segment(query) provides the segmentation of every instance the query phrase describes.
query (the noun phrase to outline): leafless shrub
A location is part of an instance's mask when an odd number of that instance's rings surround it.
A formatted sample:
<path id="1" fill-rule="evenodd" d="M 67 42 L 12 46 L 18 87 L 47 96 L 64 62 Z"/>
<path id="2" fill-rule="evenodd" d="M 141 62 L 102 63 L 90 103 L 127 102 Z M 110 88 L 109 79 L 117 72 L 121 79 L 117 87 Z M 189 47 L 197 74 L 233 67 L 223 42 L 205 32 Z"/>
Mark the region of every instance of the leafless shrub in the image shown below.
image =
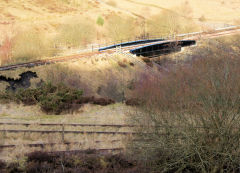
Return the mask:
<path id="1" fill-rule="evenodd" d="M 107 81 L 106 85 L 104 87 L 103 85 L 100 93 L 100 96 L 112 99 L 113 100 L 118 102 L 123 101 L 125 96 L 124 97 L 124 92 L 121 88 L 121 84 L 116 80 L 111 80 L 113 81 Z"/>
<path id="2" fill-rule="evenodd" d="M 125 99 L 125 95 L 124 92 L 126 88 L 124 81 L 120 78 L 116 76 L 110 72 L 109 72 L 105 79 L 105 85 L 101 85 L 98 89 L 98 94 L 102 97 L 111 99 L 117 102 L 120 102 L 124 100 Z"/>
<path id="3" fill-rule="evenodd" d="M 68 66 L 57 65 L 53 67 L 55 68 L 49 67 L 50 68 L 45 68 L 45 70 L 47 73 L 46 80 L 56 85 L 57 84 L 62 83 L 67 86 L 71 88 L 74 88 L 83 90 L 85 92 L 83 93 L 85 96 L 89 96 L 94 94 L 91 87 L 85 82 L 84 83 L 84 79 L 81 78 L 81 76 L 78 71 L 76 71 L 68 67 Z"/>
<path id="4" fill-rule="evenodd" d="M 142 166 L 135 161 L 128 158 L 124 155 L 118 154 L 108 154 L 100 155 L 97 151 L 93 150 L 89 150 L 84 152 L 77 152 L 73 154 L 69 154 L 55 152 L 50 154 L 46 152 L 35 152 L 28 154 L 27 159 L 25 163 L 21 165 L 18 162 L 14 163 L 10 163 L 5 172 L 17 173 L 21 172 L 32 173 L 38 173 L 67 172 L 75 173 L 80 172 L 84 172 L 88 173 L 95 172 L 108 173 L 112 172 L 117 173 L 144 173 L 148 171 L 142 171 Z M 1 168 L 0 169 L 2 172 Z"/>
<path id="5" fill-rule="evenodd" d="M 239 49 L 219 40 L 211 43 L 207 48 L 193 54 L 190 61 L 176 65 L 176 66 L 158 77 L 151 78 L 143 76 L 139 83 L 135 94 L 141 101 L 142 110 L 133 115 L 133 121 L 141 127 L 136 129 L 141 134 L 134 139 L 131 149 L 135 155 L 140 155 L 153 170 L 157 172 L 211 172 L 215 171 L 238 172 L 239 170 L 238 164 L 240 160 L 240 153 L 239 142 L 240 131 L 239 127 L 240 117 L 239 105 L 240 101 L 240 68 Z M 237 42 L 237 40 L 231 40 L 232 44 Z"/>

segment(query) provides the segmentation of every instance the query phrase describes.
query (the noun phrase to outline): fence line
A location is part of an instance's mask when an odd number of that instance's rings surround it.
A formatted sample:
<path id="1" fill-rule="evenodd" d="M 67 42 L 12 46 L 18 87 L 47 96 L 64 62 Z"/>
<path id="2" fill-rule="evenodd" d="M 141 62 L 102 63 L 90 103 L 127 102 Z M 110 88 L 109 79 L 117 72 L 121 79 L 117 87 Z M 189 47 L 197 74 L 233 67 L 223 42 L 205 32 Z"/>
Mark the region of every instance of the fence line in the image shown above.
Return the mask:
<path id="1" fill-rule="evenodd" d="M 49 131 L 43 130 L 0 130 L 0 132 L 5 133 L 39 133 L 43 134 L 58 133 L 63 134 L 61 133 L 67 134 L 65 133 L 72 134 L 115 134 L 124 135 L 139 134 L 135 132 L 115 132 L 111 131 L 107 132 L 101 131 L 67 131 L 63 129 L 64 130 L 50 130 L 52 131 L 48 130 Z"/>
<path id="2" fill-rule="evenodd" d="M 105 153 L 110 151 L 113 152 L 118 152 L 120 153 L 124 151 L 126 149 L 122 148 L 103 148 L 101 149 L 95 149 L 79 150 L 75 150 L 59 151 L 55 151 L 49 152 L 47 153 L 56 154 L 64 154 L 68 153 L 69 154 L 84 153 L 97 153 L 95 152 L 102 154 L 100 153 Z"/>
<path id="3" fill-rule="evenodd" d="M 33 148 L 38 147 L 45 148 L 47 146 L 65 145 L 67 146 L 72 145 L 82 145 L 85 143 L 83 142 L 64 142 L 60 143 L 40 143 L 24 144 L 14 144 L 0 145 L 0 149 L 11 148 L 13 148 L 20 147 L 20 146 Z M 107 142 L 113 143 L 117 142 L 121 142 L 121 140 L 112 140 Z M 107 141 L 94 141 L 94 143 L 102 143 Z"/>
<path id="4" fill-rule="evenodd" d="M 114 127 L 118 128 L 131 127 L 150 127 L 167 128 L 187 128 L 184 126 L 168 126 L 160 125 L 152 126 L 154 125 L 146 126 L 135 125 L 125 124 L 92 124 L 78 124 L 72 123 L 68 124 L 62 123 L 24 123 L 6 122 L 0 122 L 0 126 L 3 125 L 12 125 L 27 126 L 25 127 L 32 126 L 62 126 L 83 127 Z M 199 129 L 208 129 L 207 127 L 199 126 L 194 126 L 190 128 Z"/>
<path id="5" fill-rule="evenodd" d="M 123 124 L 119 125 L 115 124 L 117 125 L 111 124 L 76 124 L 72 123 L 74 124 L 53 123 L 11 123 L 13 122 L 6 123 L 0 122 L 0 125 L 14 125 L 29 126 L 33 125 L 44 126 L 71 126 L 78 127 L 76 126 L 85 127 L 120 127 L 118 128 L 125 127 L 136 127 L 136 125 L 129 125 Z"/>

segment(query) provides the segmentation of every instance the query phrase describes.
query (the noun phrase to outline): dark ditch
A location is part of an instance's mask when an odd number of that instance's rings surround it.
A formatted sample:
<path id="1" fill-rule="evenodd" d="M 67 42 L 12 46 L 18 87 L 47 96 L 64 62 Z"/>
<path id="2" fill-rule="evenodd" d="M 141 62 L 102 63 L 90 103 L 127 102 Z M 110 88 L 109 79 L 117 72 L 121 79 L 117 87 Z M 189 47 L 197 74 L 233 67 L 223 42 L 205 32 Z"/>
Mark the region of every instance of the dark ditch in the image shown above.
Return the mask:
<path id="1" fill-rule="evenodd" d="M 19 75 L 21 77 L 17 79 L 11 78 L 6 77 L 1 75 L 0 78 L 0 82 L 6 82 L 10 85 L 6 87 L 7 92 L 8 91 L 15 91 L 20 88 L 22 88 L 26 89 L 30 87 L 31 85 L 30 79 L 31 80 L 33 78 L 38 78 L 37 74 L 35 73 L 37 72 L 28 71 L 26 72 L 24 72 Z"/>

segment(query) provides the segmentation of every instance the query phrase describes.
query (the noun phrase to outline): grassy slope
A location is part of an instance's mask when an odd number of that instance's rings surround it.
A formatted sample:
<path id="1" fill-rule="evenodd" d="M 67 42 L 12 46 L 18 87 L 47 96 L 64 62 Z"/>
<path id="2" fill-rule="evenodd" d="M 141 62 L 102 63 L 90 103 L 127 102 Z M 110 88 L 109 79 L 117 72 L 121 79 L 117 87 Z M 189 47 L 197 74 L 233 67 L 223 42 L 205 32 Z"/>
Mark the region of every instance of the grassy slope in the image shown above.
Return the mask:
<path id="1" fill-rule="evenodd" d="M 146 15 L 153 15 L 158 13 L 162 10 L 168 10 L 181 5 L 187 2 L 191 5 L 193 15 L 191 16 L 194 18 L 199 18 L 203 15 L 211 22 L 230 23 L 234 23 L 234 21 L 239 20 L 240 9 L 236 7 L 238 7 L 240 3 L 240 2 L 236 0 L 227 1 L 213 0 L 190 0 L 192 1 L 181 0 L 175 1 L 177 0 L 170 0 L 166 1 L 160 0 L 150 0 L 146 1 L 138 0 L 124 0 L 119 3 L 118 4 L 116 0 L 111 1 L 115 1 L 118 7 L 137 14 L 142 15 L 144 10 L 149 13 L 144 13 L 144 17 Z M 110 0 L 104 0 L 106 2 Z M 218 13 L 215 13 L 217 9 Z"/>
<path id="2" fill-rule="evenodd" d="M 0 32 L 3 33 L 7 30 L 11 32 L 16 28 L 20 28 L 33 27 L 38 30 L 44 30 L 51 33 L 55 33 L 55 27 L 69 19 L 74 17 L 79 18 L 87 18 L 95 22 L 98 16 L 102 16 L 106 17 L 115 14 L 120 14 L 137 17 L 142 16 L 149 18 L 153 15 L 155 15 L 164 10 L 174 9 L 175 7 L 180 6 L 186 2 L 186 0 L 177 0 L 179 1 L 171 0 L 167 1 L 159 0 L 151 0 L 144 2 L 141 0 L 122 0 L 120 4 L 118 0 L 103 0 L 99 2 L 94 0 L 83 1 L 83 0 L 69 1 L 57 0 L 44 1 L 36 0 L 31 1 L 29 0 L 23 0 L 15 1 L 5 0 L 0 2 L 0 7 L 1 11 L 0 18 Z M 204 15 L 208 22 L 232 23 L 236 22 L 240 13 L 239 5 L 239 1 L 235 0 L 227 1 L 210 0 L 192 0 L 188 2 L 192 9 L 192 17 L 197 19 Z M 106 2 L 110 1 L 116 2 L 114 6 Z M 8 29 L 13 28 L 12 31 Z"/>
<path id="3" fill-rule="evenodd" d="M 130 81 L 136 77 L 138 72 L 142 72 L 146 70 L 146 65 L 140 59 L 124 56 L 115 55 L 113 56 L 104 56 L 102 57 L 98 56 L 89 58 L 89 57 L 79 59 L 79 61 L 75 62 L 69 62 L 36 67 L 29 69 L 33 71 L 37 72 L 39 78 L 33 79 L 31 81 L 34 87 L 41 79 L 45 81 L 50 81 L 55 84 L 61 81 L 67 85 L 71 87 L 76 87 L 81 89 L 90 96 L 94 95 L 98 97 L 105 95 L 98 95 L 97 91 L 99 87 L 105 88 L 109 86 L 109 82 L 116 83 L 117 90 L 125 90 Z M 21 112 L 26 112 L 24 116 L 27 120 L 31 120 L 31 116 L 32 117 L 37 120 L 39 115 L 46 116 L 42 113 L 38 113 L 30 116 L 34 113 L 30 110 L 37 110 L 40 108 L 32 107 L 31 109 L 26 109 L 25 111 L 20 107 L 20 111 L 9 110 L 4 112 L 3 109 L 0 109 L 0 116 L 2 113 L 2 116 L 7 115 L 13 118 L 20 117 L 22 118 Z M 14 71 L 8 72 L 10 71 L 2 72 L 0 74 L 5 76 L 13 78 L 19 78 L 18 75 L 25 71 L 30 70 L 26 68 L 21 68 Z M 8 83 L 2 82 L 0 84 L 0 90 L 4 90 L 7 84 Z M 81 116 L 85 113 L 81 112 L 74 113 L 78 116 Z M 119 118 L 123 112 L 112 116 Z M 90 118 L 88 123 L 95 123 L 95 120 Z M 126 67 L 119 66 L 119 61 L 126 65 Z M 71 117 L 66 116 L 66 121 L 71 121 Z M 105 91 L 110 95 L 112 91 L 108 89 Z M 134 66 L 129 66 L 130 62 L 134 63 Z M 108 116 L 109 109 L 105 115 Z M 61 120 L 61 116 L 59 118 L 58 120 Z M 113 95 L 116 93 L 112 93 Z"/>

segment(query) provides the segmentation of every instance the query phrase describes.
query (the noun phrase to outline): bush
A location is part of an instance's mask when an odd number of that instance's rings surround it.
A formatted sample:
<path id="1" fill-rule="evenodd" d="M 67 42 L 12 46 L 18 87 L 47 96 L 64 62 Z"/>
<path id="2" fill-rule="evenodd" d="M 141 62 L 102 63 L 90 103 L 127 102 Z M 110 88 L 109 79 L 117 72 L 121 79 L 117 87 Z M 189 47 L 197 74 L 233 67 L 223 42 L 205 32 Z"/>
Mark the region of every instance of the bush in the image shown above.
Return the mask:
<path id="1" fill-rule="evenodd" d="M 0 160 L 0 170 L 4 169 L 5 167 L 6 169 L 6 163 L 4 161 Z"/>
<path id="2" fill-rule="evenodd" d="M 25 105 L 33 105 L 38 104 L 44 112 L 49 113 L 57 114 L 61 114 L 63 112 L 69 111 L 71 112 L 77 109 L 83 105 L 81 104 L 87 104 L 87 103 L 99 105 L 104 106 L 112 104 L 116 103 L 115 102 L 115 101 L 111 99 L 102 98 L 88 97 L 84 97 L 82 96 L 83 94 L 82 90 L 74 89 L 67 87 L 63 84 L 59 84 L 55 86 L 50 83 L 43 83 L 39 88 L 33 89 L 18 89 L 15 93 L 13 92 L 0 92 L 0 100 L 6 102 L 13 101 L 18 103 L 22 103 Z"/>
<path id="3" fill-rule="evenodd" d="M 121 83 L 119 81 L 115 80 L 111 80 L 110 78 L 108 82 L 107 80 L 106 86 L 102 86 L 100 91 L 99 94 L 100 95 L 103 97 L 109 98 L 117 102 L 120 102 L 124 100 L 125 98 L 124 91 L 121 87 Z"/>
<path id="4" fill-rule="evenodd" d="M 47 73 L 44 73 L 46 81 L 52 81 L 50 82 L 54 85 L 58 85 L 60 80 L 66 87 L 68 87 L 78 89 L 80 89 L 84 91 L 84 96 L 86 96 L 93 95 L 94 93 L 92 88 L 89 84 L 84 81 L 84 78 L 82 78 L 81 73 L 73 68 L 66 66 L 64 66 L 57 64 L 53 66 L 54 67 L 50 66 L 43 69 Z"/>
<path id="5" fill-rule="evenodd" d="M 140 106 L 140 100 L 136 98 L 131 98 L 133 99 L 127 99 L 126 101 L 126 105 L 131 106 Z"/>
<path id="6" fill-rule="evenodd" d="M 123 168 L 131 168 L 137 165 L 136 164 L 134 161 L 130 161 L 126 159 L 123 155 L 110 155 L 112 156 L 108 156 L 106 159 L 106 161 L 110 163 L 108 166 L 110 168 L 116 168 L 114 169 L 118 168 L 116 169 Z"/>
<path id="7" fill-rule="evenodd" d="M 137 155 L 156 172 L 238 172 L 240 159 L 240 147 L 239 143 L 240 131 L 239 127 L 240 117 L 239 105 L 240 101 L 240 60 L 238 52 L 239 49 L 220 42 L 215 42 L 215 46 L 209 47 L 193 54 L 191 61 L 183 62 L 166 72 L 157 77 L 147 77 L 135 86 L 138 87 L 135 94 L 141 101 L 141 110 L 134 114 L 133 121 L 141 127 L 135 129 L 140 133 L 132 143 L 131 148 L 135 156 Z"/>
<path id="8" fill-rule="evenodd" d="M 116 103 L 115 102 L 115 101 L 111 99 L 97 98 L 93 101 L 93 104 L 104 106 L 112 104 Z"/>
<path id="9" fill-rule="evenodd" d="M 37 162 L 41 163 L 42 162 L 46 162 L 51 163 L 55 161 L 53 160 L 57 159 L 52 155 L 46 152 L 36 151 L 35 152 L 29 153 L 27 156 L 27 162 Z"/>
<path id="10" fill-rule="evenodd" d="M 73 106 L 74 101 L 80 99 L 83 93 L 81 90 L 73 89 L 67 87 L 61 84 L 55 86 L 50 83 L 43 83 L 39 88 L 33 89 L 18 89 L 15 93 L 9 92 L 1 93 L 0 95 L 0 99 L 3 100 L 7 100 L 14 101 L 18 103 L 20 102 L 24 104 L 25 105 L 32 105 L 39 104 L 41 108 L 44 112 L 49 113 L 59 114 L 64 111 L 67 111 L 73 108 L 72 106 Z"/>
<path id="11" fill-rule="evenodd" d="M 103 26 L 104 24 L 104 20 L 100 15 L 97 20 L 97 24 L 100 26 Z"/>
<path id="12" fill-rule="evenodd" d="M 43 163 L 39 162 L 31 162 L 27 164 L 26 167 L 26 173 L 48 173 L 53 172 L 54 168 L 53 165 L 50 164 L 46 162 Z"/>
<path id="13" fill-rule="evenodd" d="M 24 173 L 24 171 L 20 166 L 20 164 L 16 162 L 13 162 L 8 165 L 6 171 L 7 169 L 7 173 Z"/>
<path id="14" fill-rule="evenodd" d="M 78 172 L 83 172 L 90 173 L 94 172 L 111 173 L 109 172 L 122 173 L 129 172 L 133 173 L 134 171 L 139 173 L 144 172 L 140 169 L 138 169 L 138 165 L 136 161 L 127 159 L 125 155 L 109 155 L 111 154 L 100 155 L 96 153 L 91 153 L 83 152 L 85 153 L 67 154 L 63 154 L 57 153 L 51 154 L 43 152 L 33 152 L 28 155 L 27 161 L 25 165 L 25 169 L 27 173 L 33 173 L 58 172 L 62 172 L 64 169 L 64 172 L 69 172 L 73 173 Z"/>
<path id="15" fill-rule="evenodd" d="M 59 114 L 63 111 L 65 110 L 69 110 L 71 109 L 74 102 L 74 100 L 81 98 L 83 92 L 79 90 L 70 89 L 60 85 L 61 86 L 58 86 L 56 91 L 52 93 L 43 94 L 45 93 L 43 93 L 38 97 L 40 105 L 43 111 L 50 113 Z"/>

